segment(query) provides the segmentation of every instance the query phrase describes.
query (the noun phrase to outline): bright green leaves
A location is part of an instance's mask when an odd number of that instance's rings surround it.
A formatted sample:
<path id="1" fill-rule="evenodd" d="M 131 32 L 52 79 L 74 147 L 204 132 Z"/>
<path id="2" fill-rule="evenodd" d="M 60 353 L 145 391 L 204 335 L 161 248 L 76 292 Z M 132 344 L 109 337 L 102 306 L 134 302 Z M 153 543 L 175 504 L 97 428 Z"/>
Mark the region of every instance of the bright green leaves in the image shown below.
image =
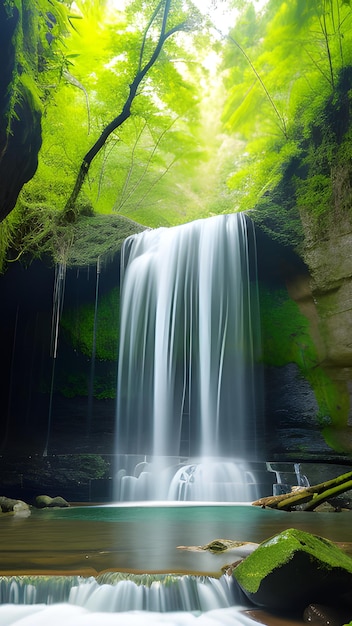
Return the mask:
<path id="1" fill-rule="evenodd" d="M 190 2 L 172 0 L 165 31 L 173 34 L 165 42 L 158 59 L 139 86 L 137 95 L 132 104 L 131 117 L 112 133 L 90 167 L 88 179 L 84 187 L 84 195 L 94 209 L 104 213 L 116 211 L 152 225 L 179 222 L 194 214 L 194 207 L 187 208 L 185 197 L 189 192 L 194 172 L 208 156 L 202 139 L 200 102 L 201 91 L 199 87 L 205 76 L 205 69 L 195 59 L 197 47 L 197 33 L 190 32 L 191 27 L 200 23 L 200 15 Z M 41 197 L 52 207 L 60 210 L 69 196 L 81 161 L 103 129 L 122 110 L 138 68 L 147 62 L 160 32 L 162 12 L 155 11 L 156 19 L 152 20 L 157 4 L 154 0 L 142 2 L 134 0 L 126 3 L 126 10 L 117 12 L 100 2 L 77 2 L 71 10 L 70 21 L 73 27 L 65 41 L 66 53 L 60 83 L 55 85 L 55 100 L 47 107 L 43 127 L 44 139 L 37 176 L 27 185 L 26 198 L 33 202 Z M 205 36 L 203 31 L 201 35 L 203 45 Z"/>
<path id="2" fill-rule="evenodd" d="M 337 163 L 340 146 L 348 129 L 346 96 L 349 89 L 349 80 L 342 78 L 352 63 L 352 16 L 351 3 L 338 0 L 293 0 L 289 2 L 271 0 L 262 14 L 256 14 L 248 2 L 244 7 L 242 14 L 228 39 L 225 61 L 225 81 L 227 93 L 223 114 L 224 128 L 243 141 L 242 157 L 236 159 L 228 181 L 240 209 L 257 208 L 258 221 L 266 224 L 265 228 L 282 241 L 296 246 L 299 242 L 297 226 L 300 212 L 318 225 L 320 217 L 333 210 L 336 192 L 331 171 L 345 166 Z M 284 225 L 285 214 L 288 230 Z"/>
<path id="3" fill-rule="evenodd" d="M 10 92 L 11 96 L 7 113 L 8 121 L 8 132 L 11 132 L 11 124 L 16 115 L 16 105 L 23 97 L 24 90 L 29 94 L 36 109 L 40 110 L 51 94 L 52 81 L 57 83 L 62 67 L 62 50 L 63 40 L 68 24 L 66 7 L 62 3 L 46 0 L 18 0 L 8 4 L 9 16 L 18 15 L 13 41 L 15 54 L 15 62 Z"/>

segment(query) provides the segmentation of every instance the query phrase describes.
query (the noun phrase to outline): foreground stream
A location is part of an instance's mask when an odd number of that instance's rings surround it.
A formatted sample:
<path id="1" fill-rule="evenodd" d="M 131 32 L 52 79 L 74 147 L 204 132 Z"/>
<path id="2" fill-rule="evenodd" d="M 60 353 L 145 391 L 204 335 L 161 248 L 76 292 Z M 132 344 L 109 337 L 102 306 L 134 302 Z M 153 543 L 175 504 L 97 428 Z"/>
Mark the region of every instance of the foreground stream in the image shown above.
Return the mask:
<path id="1" fill-rule="evenodd" d="M 258 543 L 284 529 L 292 527 L 317 534 L 339 543 L 344 550 L 352 554 L 351 512 L 327 513 L 282 512 L 243 505 L 196 505 L 184 504 L 159 506 L 136 504 L 137 505 L 75 506 L 65 509 L 35 511 L 28 517 L 5 515 L 0 517 L 0 545 L 1 581 L 0 625 L 36 626 L 42 624 L 95 625 L 125 624 L 129 626 L 164 624 L 171 626 L 207 626 L 248 624 L 259 623 L 275 625 L 302 624 L 298 615 L 288 620 L 256 610 L 248 612 L 248 605 L 233 587 L 229 576 L 220 578 L 223 567 L 239 559 L 241 555 L 232 551 L 218 554 L 180 549 L 180 546 L 202 546 L 217 538 L 224 538 Z M 113 572 L 140 574 L 178 574 L 185 576 L 166 577 L 166 585 L 156 577 L 125 580 L 111 579 Z"/>
<path id="2" fill-rule="evenodd" d="M 149 503 L 144 505 L 75 506 L 65 509 L 33 511 L 29 517 L 4 515 L 0 517 L 0 574 L 74 574 L 93 575 L 106 571 L 150 572 L 199 573 L 218 576 L 223 566 L 229 563 L 229 555 L 180 550 L 177 546 L 202 546 L 218 538 L 259 543 L 280 531 L 292 527 L 313 533 L 342 544 L 352 542 L 351 512 L 327 513 L 282 512 L 245 505 L 220 505 L 184 504 L 156 506 Z"/>

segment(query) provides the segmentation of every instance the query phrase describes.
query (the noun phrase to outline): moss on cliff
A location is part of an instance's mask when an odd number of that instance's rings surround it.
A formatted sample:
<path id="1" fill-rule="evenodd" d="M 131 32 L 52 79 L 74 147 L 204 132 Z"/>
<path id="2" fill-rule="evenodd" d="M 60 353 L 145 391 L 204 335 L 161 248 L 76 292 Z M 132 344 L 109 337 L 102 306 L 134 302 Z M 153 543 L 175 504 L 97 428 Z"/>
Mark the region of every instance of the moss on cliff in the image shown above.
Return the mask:
<path id="1" fill-rule="evenodd" d="M 72 309 L 63 313 L 61 321 L 61 325 L 74 348 L 86 356 L 91 357 L 94 343 L 95 354 L 98 359 L 115 361 L 117 357 L 118 337 L 119 301 L 119 289 L 116 287 L 99 299 L 96 315 L 94 303 L 87 304 L 77 309 Z"/>
<path id="2" fill-rule="evenodd" d="M 352 142 L 351 109 L 352 66 L 348 65 L 338 71 L 333 93 L 322 91 L 314 107 L 302 105 L 292 122 L 289 142 L 281 138 L 267 150 L 261 152 L 250 167 L 254 169 L 253 181 L 248 190 L 245 183 L 247 174 L 245 170 L 239 172 L 239 185 L 246 190 L 244 197 L 252 199 L 252 206 L 243 205 L 245 209 L 253 209 L 251 215 L 256 223 L 272 238 L 293 249 L 304 259 L 306 248 L 329 238 L 336 229 L 350 230 L 352 222 L 352 189 L 351 176 Z M 261 189 L 266 191 L 256 198 L 253 194 L 252 187 L 256 190 L 257 179 L 263 180 Z M 276 154 L 275 170 L 271 167 L 272 154 Z M 273 171 L 279 172 L 276 178 Z M 270 186 L 264 183 L 269 180 Z"/>
<path id="3" fill-rule="evenodd" d="M 131 235 L 145 230 L 145 227 L 125 217 L 118 215 L 102 215 L 97 214 L 89 216 L 82 215 L 72 227 L 72 242 L 67 252 L 66 261 L 68 265 L 87 265 L 91 263 L 95 263 L 98 258 L 114 254 L 121 249 L 124 240 Z"/>
<path id="4" fill-rule="evenodd" d="M 349 407 L 349 396 L 344 382 L 333 381 L 320 365 L 317 351 L 312 338 L 308 319 L 301 312 L 297 304 L 290 299 L 285 289 L 270 290 L 262 288 L 260 293 L 263 345 L 263 360 L 266 365 L 281 367 L 289 363 L 295 363 L 298 367 L 301 374 L 310 384 L 314 392 L 319 408 L 316 418 L 322 428 L 329 426 L 340 428 L 347 423 Z"/>
<path id="5" fill-rule="evenodd" d="M 80 214 L 74 224 L 62 224 L 59 212 L 51 208 L 38 193 L 35 198 L 26 190 L 21 197 L 11 218 L 15 223 L 15 234 L 12 241 L 13 253 L 17 259 L 21 257 L 38 258 L 48 257 L 57 263 L 63 263 L 68 266 L 84 266 L 97 263 L 98 259 L 103 259 L 113 255 L 121 249 L 123 241 L 130 235 L 143 231 L 145 227 L 123 216 L 112 214 L 106 215 L 94 214 L 92 207 L 83 200 L 80 207 Z"/>

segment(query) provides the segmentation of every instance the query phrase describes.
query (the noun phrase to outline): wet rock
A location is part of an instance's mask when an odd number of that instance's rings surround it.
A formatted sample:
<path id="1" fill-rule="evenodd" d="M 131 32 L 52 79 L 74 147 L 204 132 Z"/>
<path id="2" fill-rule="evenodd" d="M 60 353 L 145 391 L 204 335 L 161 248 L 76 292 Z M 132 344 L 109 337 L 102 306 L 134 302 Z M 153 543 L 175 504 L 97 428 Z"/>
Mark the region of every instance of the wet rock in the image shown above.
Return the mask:
<path id="1" fill-rule="evenodd" d="M 69 503 L 63 498 L 61 496 L 51 497 L 47 495 L 38 495 L 35 500 L 35 504 L 37 508 L 51 508 L 56 507 L 61 508 L 70 507 Z"/>
<path id="2" fill-rule="evenodd" d="M 21 500 L 9 498 L 4 496 L 0 496 L 0 505 L 1 511 L 5 513 L 9 512 L 13 512 L 18 513 L 26 511 L 26 512 L 30 510 L 30 508 L 28 504 Z"/>
<path id="3" fill-rule="evenodd" d="M 352 559 L 331 542 L 321 537 L 295 529 L 287 529 L 264 542 L 234 569 L 233 574 L 246 596 L 256 605 L 275 610 L 288 610 L 303 611 L 311 602 L 324 603 L 335 605 L 339 598 L 352 590 Z"/>
<path id="4" fill-rule="evenodd" d="M 225 539 L 216 539 L 207 544 L 200 546 L 177 546 L 178 549 L 196 552 L 208 551 L 216 554 L 225 552 L 230 553 L 234 552 L 239 554 L 242 556 L 246 556 L 252 552 L 253 550 L 257 548 L 259 544 L 251 542 L 231 540 Z"/>
<path id="5" fill-rule="evenodd" d="M 303 616 L 304 623 L 309 623 L 315 626 L 341 626 L 350 620 L 351 614 L 350 610 L 347 608 L 338 608 L 317 604 L 310 604 L 305 610 Z"/>

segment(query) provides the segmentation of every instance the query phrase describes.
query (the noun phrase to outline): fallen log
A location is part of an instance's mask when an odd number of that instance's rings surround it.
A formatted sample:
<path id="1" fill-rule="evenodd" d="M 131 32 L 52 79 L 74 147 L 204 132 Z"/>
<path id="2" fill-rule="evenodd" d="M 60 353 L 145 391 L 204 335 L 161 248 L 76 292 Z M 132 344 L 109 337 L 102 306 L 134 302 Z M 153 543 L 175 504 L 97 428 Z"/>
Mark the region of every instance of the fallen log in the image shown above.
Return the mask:
<path id="1" fill-rule="evenodd" d="M 352 489 L 352 471 L 316 485 L 315 485 L 293 491 L 287 494 L 282 494 L 278 496 L 268 496 L 251 503 L 255 506 L 267 507 L 281 510 L 290 511 L 298 507 L 302 510 L 309 511 L 313 510 L 320 504 L 340 494 Z"/>

